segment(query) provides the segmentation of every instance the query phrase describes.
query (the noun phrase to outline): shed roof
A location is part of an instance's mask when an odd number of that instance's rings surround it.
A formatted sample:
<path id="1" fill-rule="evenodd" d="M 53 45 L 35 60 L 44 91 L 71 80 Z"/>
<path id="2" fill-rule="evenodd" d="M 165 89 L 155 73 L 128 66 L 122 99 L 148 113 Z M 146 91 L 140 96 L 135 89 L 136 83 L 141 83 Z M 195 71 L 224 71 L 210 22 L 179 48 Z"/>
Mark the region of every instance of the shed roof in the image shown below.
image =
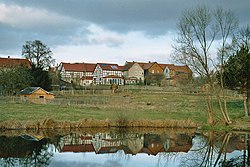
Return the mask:
<path id="1" fill-rule="evenodd" d="M 54 94 L 52 93 L 51 93 L 45 90 L 40 87 L 28 87 L 24 89 L 17 93 L 17 94 L 22 95 L 28 95 L 32 94 L 38 90 L 41 89 L 42 90 L 47 94 Z"/>

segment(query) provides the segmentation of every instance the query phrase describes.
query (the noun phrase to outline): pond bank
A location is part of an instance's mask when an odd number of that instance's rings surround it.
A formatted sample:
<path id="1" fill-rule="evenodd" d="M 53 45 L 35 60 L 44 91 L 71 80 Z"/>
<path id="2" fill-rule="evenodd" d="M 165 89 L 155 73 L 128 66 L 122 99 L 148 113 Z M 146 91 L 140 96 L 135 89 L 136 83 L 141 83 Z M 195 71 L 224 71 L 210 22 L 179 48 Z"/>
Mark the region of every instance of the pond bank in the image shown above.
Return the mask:
<path id="1" fill-rule="evenodd" d="M 17 121 L 11 120 L 5 121 L 0 123 L 0 130 L 4 130 L 25 129 L 56 129 L 77 128 L 104 128 L 113 127 L 128 128 L 133 127 L 154 128 L 197 128 L 198 124 L 193 122 L 190 120 L 136 120 L 131 120 L 133 121 L 123 119 L 119 120 L 107 120 L 85 119 L 77 121 L 56 121 L 52 119 L 44 119 L 46 120 L 34 121 Z"/>

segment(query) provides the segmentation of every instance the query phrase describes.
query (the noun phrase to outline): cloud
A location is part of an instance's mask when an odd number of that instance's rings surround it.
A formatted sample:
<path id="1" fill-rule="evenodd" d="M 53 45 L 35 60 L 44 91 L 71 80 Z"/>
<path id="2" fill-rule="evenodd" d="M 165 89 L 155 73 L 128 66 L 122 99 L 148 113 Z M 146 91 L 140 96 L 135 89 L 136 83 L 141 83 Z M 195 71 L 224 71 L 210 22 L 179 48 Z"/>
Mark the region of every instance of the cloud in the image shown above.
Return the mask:
<path id="1" fill-rule="evenodd" d="M 170 59 L 172 39 L 176 34 L 176 24 L 183 10 L 198 5 L 206 5 L 212 9 L 219 6 L 233 11 L 243 24 L 249 23 L 250 14 L 248 9 L 250 4 L 250 0 L 243 0 L 240 2 L 233 0 L 212 0 L 208 1 L 192 0 L 188 1 L 184 0 L 123 0 L 118 2 L 117 0 L 73 0 L 69 1 L 55 0 L 44 0 L 40 1 L 34 0 L 1 0 L 0 5 L 0 54 L 5 55 L 20 55 L 22 47 L 25 41 L 38 39 L 42 41 L 51 48 L 57 60 L 72 61 L 90 61 L 94 62 L 101 61 L 123 63 L 127 60 L 144 61 L 157 61 L 166 62 Z"/>
<path id="2" fill-rule="evenodd" d="M 87 37 L 90 44 L 93 45 L 102 45 L 102 44 L 106 45 L 110 47 L 117 47 L 124 43 L 124 36 L 115 32 L 114 32 L 107 30 L 102 29 L 104 28 L 99 27 L 96 25 L 93 24 L 89 26 L 88 29 L 90 33 Z"/>
<path id="3" fill-rule="evenodd" d="M 58 62 L 64 61 L 71 62 L 89 62 L 95 63 L 98 62 L 103 62 L 118 63 L 122 65 L 127 61 L 157 61 L 166 63 L 170 61 L 170 54 L 172 51 L 171 44 L 174 32 L 169 32 L 161 36 L 153 37 L 147 37 L 143 32 L 135 31 L 130 32 L 126 34 L 120 34 L 112 32 L 106 29 L 100 27 L 96 25 L 92 25 L 88 28 L 91 33 L 87 37 L 89 44 L 84 43 L 76 45 L 62 45 L 52 48 L 52 50 Z"/>
<path id="4" fill-rule="evenodd" d="M 9 25 L 13 27 L 20 28 L 36 28 L 49 26 L 50 27 L 55 27 L 66 26 L 64 25 L 75 23 L 73 22 L 77 21 L 69 17 L 60 15 L 57 14 L 44 9 L 33 8 L 29 7 L 23 7 L 16 5 L 8 5 L 1 3 L 0 4 L 0 21 L 1 23 Z"/>

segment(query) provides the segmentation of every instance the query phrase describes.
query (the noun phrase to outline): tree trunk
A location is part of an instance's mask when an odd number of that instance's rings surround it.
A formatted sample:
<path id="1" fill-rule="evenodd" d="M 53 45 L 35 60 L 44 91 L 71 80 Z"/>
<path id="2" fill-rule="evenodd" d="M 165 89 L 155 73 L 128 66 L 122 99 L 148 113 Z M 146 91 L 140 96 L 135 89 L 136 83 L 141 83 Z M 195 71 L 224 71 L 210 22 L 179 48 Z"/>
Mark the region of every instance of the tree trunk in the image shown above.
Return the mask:
<path id="1" fill-rule="evenodd" d="M 250 113 L 250 89 L 248 90 L 247 91 L 247 112 L 249 116 Z"/>
<path id="2" fill-rule="evenodd" d="M 209 125 L 213 125 L 214 123 L 213 106 L 212 108 L 212 99 L 211 95 L 207 95 L 206 99 L 207 107 L 208 120 L 207 120 Z"/>
<path id="3" fill-rule="evenodd" d="M 247 100 L 247 95 L 244 94 L 243 97 L 244 105 L 244 109 L 245 115 L 246 117 L 250 115 L 248 113 Z"/>
<path id="4" fill-rule="evenodd" d="M 219 103 L 220 109 L 224 118 L 224 119 L 227 124 L 231 124 L 232 123 L 228 115 L 227 111 L 226 107 L 227 108 L 226 104 L 226 100 L 224 96 L 224 107 L 223 107 L 221 99 L 219 95 L 218 96 L 218 92 L 216 96 L 216 97 Z"/>

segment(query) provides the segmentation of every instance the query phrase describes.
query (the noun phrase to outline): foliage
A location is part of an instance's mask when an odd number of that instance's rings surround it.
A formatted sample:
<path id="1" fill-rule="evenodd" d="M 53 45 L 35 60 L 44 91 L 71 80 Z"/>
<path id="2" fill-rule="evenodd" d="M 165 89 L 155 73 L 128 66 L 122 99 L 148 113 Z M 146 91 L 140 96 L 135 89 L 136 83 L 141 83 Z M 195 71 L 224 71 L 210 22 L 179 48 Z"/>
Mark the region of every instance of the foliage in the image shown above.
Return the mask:
<path id="1" fill-rule="evenodd" d="M 227 86 L 232 89 L 239 89 L 244 93 L 247 95 L 247 105 L 245 100 L 244 104 L 245 102 L 246 106 L 245 104 L 245 112 L 247 117 L 250 113 L 250 66 L 250 52 L 248 47 L 243 45 L 242 45 L 240 49 L 235 55 L 231 56 L 225 65 L 224 73 L 225 81 L 226 86 Z"/>
<path id="2" fill-rule="evenodd" d="M 41 68 L 37 67 L 33 65 L 32 64 L 31 74 L 33 78 L 33 81 L 31 85 L 37 87 L 41 87 L 46 90 L 51 90 L 52 79 L 50 77 L 49 72 L 44 70 Z"/>
<path id="3" fill-rule="evenodd" d="M 240 49 L 235 55 L 231 56 L 225 65 L 225 69 L 224 74 L 226 86 L 227 86 L 232 89 L 239 88 L 241 88 L 241 90 L 245 91 L 250 88 L 250 53 L 249 49 L 244 46 L 243 45 Z"/>
<path id="4" fill-rule="evenodd" d="M 162 74 L 149 74 L 145 77 L 145 81 L 144 81 L 146 85 L 159 85 L 160 87 L 161 83 L 161 82 L 164 77 L 164 75 Z"/>
<path id="5" fill-rule="evenodd" d="M 38 40 L 34 40 L 36 41 L 26 41 L 26 42 L 23 46 L 22 50 L 22 54 L 25 58 L 29 59 L 32 64 L 37 68 L 46 69 L 50 67 L 54 62 L 55 61 L 52 57 L 52 52 L 49 47 L 48 47 L 40 41 Z"/>
<path id="6" fill-rule="evenodd" d="M 12 95 L 26 87 L 30 86 L 31 82 L 33 81 L 33 77 L 31 76 L 30 69 L 26 68 L 28 67 L 21 66 L 17 66 L 19 67 L 5 68 L 0 69 L 0 87 L 2 90 L 4 95 Z"/>

